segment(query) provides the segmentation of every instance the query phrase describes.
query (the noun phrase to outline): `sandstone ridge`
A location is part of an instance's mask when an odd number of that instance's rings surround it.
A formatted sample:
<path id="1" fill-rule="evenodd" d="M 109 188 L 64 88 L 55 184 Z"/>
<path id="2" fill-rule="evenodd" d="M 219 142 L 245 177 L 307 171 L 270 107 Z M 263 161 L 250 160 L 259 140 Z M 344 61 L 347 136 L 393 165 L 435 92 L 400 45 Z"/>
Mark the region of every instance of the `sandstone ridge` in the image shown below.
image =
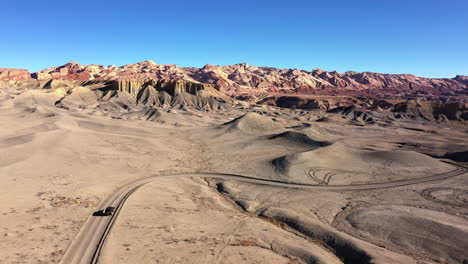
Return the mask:
<path id="1" fill-rule="evenodd" d="M 318 69 L 310 71 L 295 69 L 281 69 L 269 67 L 262 67 L 252 66 L 245 63 L 225 66 L 206 65 L 202 68 L 188 67 L 181 67 L 169 64 L 163 65 L 157 64 L 152 61 L 146 61 L 133 64 L 127 64 L 122 66 L 82 65 L 76 62 L 70 62 L 61 66 L 48 68 L 34 73 L 28 78 L 29 73 L 25 70 L 7 69 L 0 70 L 0 80 L 24 80 L 32 78 L 40 80 L 51 79 L 84 80 L 137 80 L 156 79 L 181 80 L 196 83 L 202 83 L 214 85 L 219 89 L 229 94 L 239 94 L 243 92 L 254 93 L 271 93 L 275 92 L 295 94 L 348 95 L 360 95 L 417 96 L 450 96 L 467 95 L 468 76 L 459 75 L 454 78 L 429 78 L 419 77 L 409 74 L 386 74 L 367 72 L 351 72 L 339 73 L 335 71 L 330 72 Z"/>

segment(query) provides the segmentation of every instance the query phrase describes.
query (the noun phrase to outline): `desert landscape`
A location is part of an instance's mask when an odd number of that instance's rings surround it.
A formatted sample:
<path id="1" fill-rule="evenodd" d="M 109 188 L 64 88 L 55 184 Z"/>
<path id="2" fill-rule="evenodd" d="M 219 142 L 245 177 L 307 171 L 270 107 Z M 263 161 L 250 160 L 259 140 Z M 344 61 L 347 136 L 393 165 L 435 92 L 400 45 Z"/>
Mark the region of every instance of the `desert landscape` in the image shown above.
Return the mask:
<path id="1" fill-rule="evenodd" d="M 85 65 L 73 62 L 32 73 L 23 69 L 1 68 L 0 73 L 0 245 L 0 263 L 328 263 L 468 263 L 468 77 L 460 75 L 453 78 L 427 78 L 406 74 L 312 71 L 252 66 L 244 63 L 226 66 L 182 67 L 145 61 L 121 66 Z M 107 216 L 100 211 L 107 207 L 115 207 L 115 213 Z"/>

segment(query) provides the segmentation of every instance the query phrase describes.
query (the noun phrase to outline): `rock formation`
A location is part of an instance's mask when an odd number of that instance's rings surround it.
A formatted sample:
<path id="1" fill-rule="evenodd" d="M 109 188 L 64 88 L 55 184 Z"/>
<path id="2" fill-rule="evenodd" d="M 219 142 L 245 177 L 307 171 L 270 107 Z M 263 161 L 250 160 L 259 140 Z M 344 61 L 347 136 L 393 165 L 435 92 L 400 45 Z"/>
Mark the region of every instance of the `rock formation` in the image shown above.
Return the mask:
<path id="1" fill-rule="evenodd" d="M 160 65 L 150 61 L 120 66 L 83 65 L 73 62 L 60 66 L 50 68 L 30 74 L 27 70 L 15 69 L 0 69 L 0 81 L 27 81 L 34 82 L 34 86 L 47 89 L 74 86 L 86 86 L 93 90 L 98 89 L 106 98 L 117 92 L 125 92 L 140 105 L 168 105 L 179 107 L 191 105 L 199 109 L 218 109 L 216 101 L 222 103 L 235 101 L 231 97 L 259 104 L 296 109 L 319 109 L 328 111 L 337 108 L 341 109 L 338 114 L 355 119 L 362 119 L 361 109 L 365 109 L 390 112 L 397 118 L 420 118 L 428 120 L 468 120 L 468 112 L 466 104 L 468 98 L 468 76 L 459 75 L 452 79 L 446 78 L 440 79 L 419 77 L 408 74 L 385 74 L 366 72 L 361 73 L 355 72 L 338 73 L 315 69 L 311 71 L 252 66 L 245 63 L 225 66 L 206 65 L 202 68 L 186 67 L 179 67 L 175 65 Z M 347 111 L 347 107 L 354 107 L 359 110 Z"/>
<path id="2" fill-rule="evenodd" d="M 132 95 L 135 96 L 138 94 L 143 84 L 143 83 L 139 81 L 121 80 L 115 80 L 113 81 L 112 82 L 112 89 L 116 90 L 121 91 L 127 92 Z"/>
<path id="3" fill-rule="evenodd" d="M 82 65 L 75 62 L 70 62 L 66 64 L 61 66 L 48 68 L 38 72 L 33 73 L 32 75 L 34 79 L 42 80 L 47 79 L 57 79 L 80 80 L 90 80 L 94 79 L 92 75 L 87 71 L 84 70 Z"/>
<path id="4" fill-rule="evenodd" d="M 219 92 L 214 85 L 197 83 L 180 80 L 161 80 L 149 79 L 144 81 L 132 80 L 116 80 L 110 81 L 110 86 L 108 81 L 101 81 L 102 85 L 99 89 L 103 94 L 104 101 L 112 98 L 115 92 L 119 93 L 123 92 L 128 94 L 130 100 L 126 99 L 128 104 L 130 102 L 140 106 L 151 106 L 177 108 L 181 109 L 192 108 L 199 110 L 216 110 L 223 109 L 228 106 L 224 103 L 233 100 Z"/>
<path id="5" fill-rule="evenodd" d="M 22 69 L 2 68 L 0 68 L 0 80 L 12 80 L 16 81 L 29 80 L 31 79 L 31 75 L 28 70 Z"/>
<path id="6" fill-rule="evenodd" d="M 193 83 L 213 84 L 219 90 L 235 95 L 243 92 L 256 93 L 310 94 L 331 95 L 375 96 L 398 98 L 423 96 L 427 97 L 468 95 L 468 77 L 459 75 L 454 78 L 425 78 L 407 74 L 386 74 L 367 72 L 351 72 L 339 73 L 335 71 L 329 72 L 318 69 L 310 71 L 294 69 L 283 69 L 252 66 L 245 63 L 225 66 L 206 65 L 202 68 L 186 67 L 179 67 L 175 65 L 160 65 L 150 61 L 128 64 L 118 67 L 113 65 L 108 66 L 96 65 L 80 65 L 74 61 L 58 67 L 54 67 L 33 73 L 32 77 L 39 80 L 50 79 L 85 80 L 137 80 L 142 81 L 149 79 L 181 80 Z M 28 78 L 26 70 L 2 69 L 1 79 L 11 79 Z"/>
<path id="7" fill-rule="evenodd" d="M 392 109 L 392 112 L 398 113 L 398 117 L 421 118 L 426 120 L 443 119 L 463 121 L 468 120 L 468 104 L 464 103 L 446 103 L 428 102 L 411 100 L 395 104 Z"/>

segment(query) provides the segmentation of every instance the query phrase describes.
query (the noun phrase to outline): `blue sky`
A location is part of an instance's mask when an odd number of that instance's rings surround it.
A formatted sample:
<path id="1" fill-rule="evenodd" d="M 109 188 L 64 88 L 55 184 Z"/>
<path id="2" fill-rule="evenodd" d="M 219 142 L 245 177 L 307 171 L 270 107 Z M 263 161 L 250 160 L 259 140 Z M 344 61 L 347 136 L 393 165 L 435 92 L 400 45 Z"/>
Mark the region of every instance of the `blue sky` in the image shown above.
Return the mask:
<path id="1" fill-rule="evenodd" d="M 73 60 L 83 64 L 121 65 L 150 59 L 160 64 L 172 64 L 201 67 L 206 64 L 225 65 L 246 62 L 252 65 L 311 70 L 315 68 L 344 72 L 349 70 L 391 73 L 408 73 L 430 77 L 453 77 L 457 74 L 468 75 L 468 0 L 462 0 L 392 0 L 278 1 L 274 0 L 200 1 L 173 0 L 169 1 L 86 1 L 30 1 L 14 0 L 1 3 L 0 30 L 0 67 L 24 68 L 34 71 L 48 67 L 60 65 Z"/>

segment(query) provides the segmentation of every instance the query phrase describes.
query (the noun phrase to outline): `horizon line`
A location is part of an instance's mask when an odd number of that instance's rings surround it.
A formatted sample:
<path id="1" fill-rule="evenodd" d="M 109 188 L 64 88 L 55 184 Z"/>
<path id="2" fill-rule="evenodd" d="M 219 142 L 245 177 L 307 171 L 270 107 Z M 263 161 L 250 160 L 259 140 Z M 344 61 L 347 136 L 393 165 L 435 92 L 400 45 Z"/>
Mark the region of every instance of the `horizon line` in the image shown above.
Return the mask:
<path id="1" fill-rule="evenodd" d="M 434 79 L 453 79 L 459 76 L 468 76 L 464 74 L 456 74 L 452 77 L 431 77 L 423 76 L 412 73 L 395 73 L 372 71 L 359 71 L 349 70 L 342 72 L 335 70 L 325 70 L 321 68 L 313 68 L 312 70 L 308 70 L 303 68 L 283 67 L 268 66 L 264 66 L 254 65 L 247 62 L 242 62 L 231 64 L 212 64 L 208 63 L 201 66 L 183 66 L 176 64 L 171 63 L 167 63 L 159 64 L 150 59 L 145 60 L 133 63 L 127 63 L 120 66 L 113 64 L 108 64 L 107 66 L 104 64 L 98 64 L 94 63 L 88 64 L 82 64 L 74 60 L 68 62 L 60 65 L 47 67 L 36 71 L 33 71 L 25 67 L 20 68 L 0 67 L 0 69 L 17 69 L 26 70 L 30 72 L 31 74 L 42 71 L 47 69 L 56 67 L 56 68 L 64 66 L 71 63 L 75 63 L 81 66 L 94 66 L 92 65 L 107 67 L 113 66 L 121 68 L 127 65 L 132 65 L 146 62 L 150 62 L 156 65 L 172 65 L 176 67 L 183 68 L 196 68 L 200 69 L 209 66 L 225 67 L 246 64 L 246 65 L 261 68 L 273 68 L 281 70 L 298 70 L 312 73 L 315 70 L 320 70 L 331 73 L 335 72 L 339 74 L 344 74 L 352 72 L 357 73 L 370 73 L 388 75 L 409 75 L 421 78 Z"/>

